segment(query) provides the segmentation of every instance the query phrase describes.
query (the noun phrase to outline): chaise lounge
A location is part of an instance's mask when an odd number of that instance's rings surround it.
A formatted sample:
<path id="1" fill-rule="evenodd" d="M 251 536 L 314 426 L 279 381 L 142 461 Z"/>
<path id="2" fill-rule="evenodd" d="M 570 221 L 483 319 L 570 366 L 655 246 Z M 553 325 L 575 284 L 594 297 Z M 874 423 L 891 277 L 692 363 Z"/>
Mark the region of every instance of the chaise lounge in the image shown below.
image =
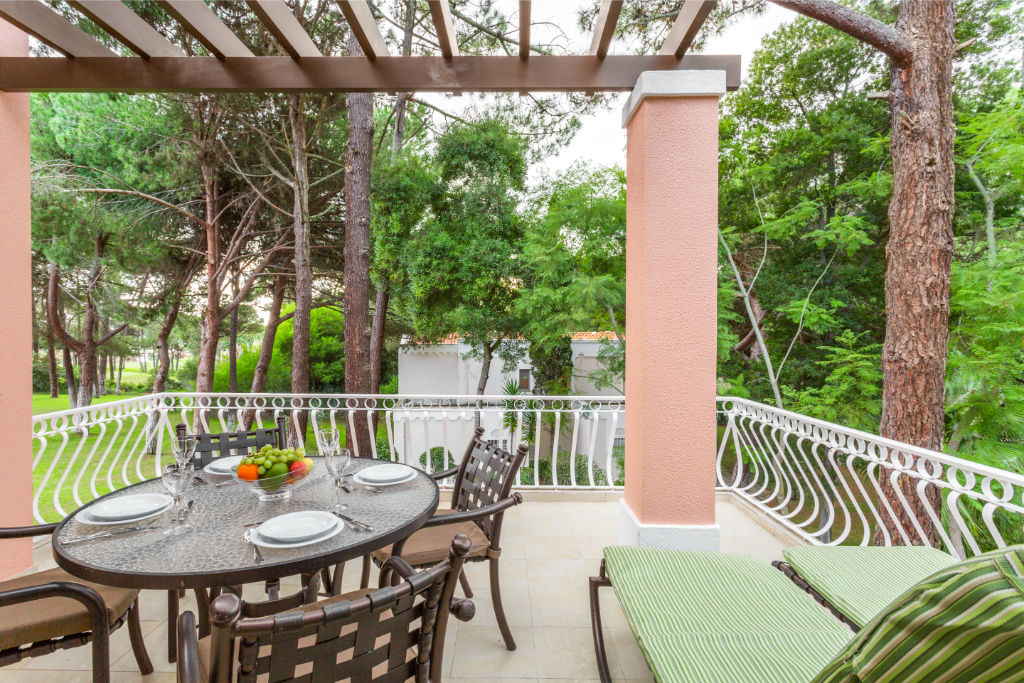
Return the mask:
<path id="1" fill-rule="evenodd" d="M 601 625 L 599 588 L 612 586 L 655 678 L 660 682 L 805 683 L 812 681 L 1024 681 L 1021 653 L 1024 649 L 1024 546 L 984 554 L 945 568 L 911 587 L 878 613 L 857 634 L 818 606 L 807 594 L 769 565 L 746 555 L 674 551 L 643 547 L 608 547 L 605 551 L 599 576 L 589 579 L 595 652 L 602 683 L 611 681 Z"/>

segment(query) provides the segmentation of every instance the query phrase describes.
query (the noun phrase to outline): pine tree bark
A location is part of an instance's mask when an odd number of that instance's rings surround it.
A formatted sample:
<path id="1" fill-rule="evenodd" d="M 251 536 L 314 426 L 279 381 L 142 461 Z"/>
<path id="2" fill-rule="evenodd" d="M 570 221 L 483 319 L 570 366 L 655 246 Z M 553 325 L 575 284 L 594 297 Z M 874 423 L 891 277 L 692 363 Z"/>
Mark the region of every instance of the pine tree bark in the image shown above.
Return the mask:
<path id="1" fill-rule="evenodd" d="M 237 394 L 238 388 L 237 370 L 238 346 L 239 309 L 236 305 L 230 312 L 229 331 L 229 392 Z M 237 298 L 239 292 L 238 273 L 234 268 L 231 282 L 232 299 Z"/>
<path id="2" fill-rule="evenodd" d="M 311 230 L 309 219 L 309 185 L 306 128 L 306 117 L 303 98 L 296 93 L 289 96 L 289 118 L 292 144 L 293 188 L 293 215 L 295 286 L 295 306 L 293 316 L 293 330 L 291 388 L 293 394 L 309 393 L 310 387 L 310 332 L 312 301 Z M 306 411 L 297 411 L 295 416 L 297 423 L 293 434 L 298 436 L 298 442 L 304 441 L 306 431 L 307 417 Z"/>
<path id="3" fill-rule="evenodd" d="M 75 377 L 74 363 L 71 351 L 66 345 L 62 350 L 62 355 L 69 401 L 69 406 L 72 410 L 77 407 L 77 385 Z"/>
<path id="4" fill-rule="evenodd" d="M 178 289 L 174 289 L 170 295 L 169 307 L 164 316 L 156 337 L 157 362 L 152 389 L 153 393 L 160 393 L 165 391 L 167 380 L 169 376 L 170 368 L 169 337 L 173 329 L 180 311 L 183 293 Z"/>
<path id="5" fill-rule="evenodd" d="M 272 297 L 268 312 L 268 317 L 261 346 L 250 389 L 250 393 L 255 394 L 264 393 L 267 378 L 272 359 L 277 331 L 282 320 L 280 315 L 288 281 L 288 276 L 280 274 L 275 277 L 272 289 Z M 255 410 L 246 410 L 241 419 L 243 428 L 248 429 L 255 416 Z"/>
<path id="6" fill-rule="evenodd" d="M 952 224 L 954 171 L 953 144 L 955 133 L 952 106 L 952 76 L 955 51 L 955 0 L 904 0 L 899 4 L 896 25 L 890 26 L 829 0 L 772 0 L 843 31 L 879 49 L 890 58 L 891 153 L 893 166 L 893 195 L 889 210 L 890 235 L 886 250 L 886 334 L 882 352 L 883 402 L 880 431 L 883 437 L 933 450 L 941 450 L 944 433 L 944 386 L 948 328 L 950 270 L 953 242 Z M 888 472 L 880 471 L 880 488 L 895 512 L 895 519 L 887 517 L 874 534 L 874 542 L 904 543 L 904 533 L 912 543 L 939 544 L 939 536 L 924 508 L 940 511 L 939 491 L 928 486 L 923 499 L 916 494 L 915 480 L 902 476 L 894 484 Z M 925 539 L 919 537 L 910 518 L 915 517 L 925 531 Z M 899 501 L 897 486 L 910 503 L 908 510 Z"/>
<path id="7" fill-rule="evenodd" d="M 47 313 L 47 322 L 45 332 L 47 351 L 50 398 L 57 398 L 59 395 L 59 378 L 53 329 L 53 325 Z M 44 311 L 48 307 L 46 303 L 46 295 L 44 292 Z"/>
<path id="8" fill-rule="evenodd" d="M 220 244 L 220 221 L 218 213 L 219 197 L 219 187 L 209 152 L 205 153 L 200 163 L 203 181 L 203 189 L 205 208 L 206 262 L 207 285 L 206 304 L 203 317 L 200 323 L 200 344 L 197 367 L 196 392 L 211 392 L 222 318 L 220 280 L 218 275 Z"/>
<path id="9" fill-rule="evenodd" d="M 344 256 L 345 393 L 356 394 L 368 394 L 370 387 L 370 332 L 369 300 L 370 282 L 369 272 L 370 234 L 370 185 L 373 142 L 373 95 L 369 93 L 349 93 L 348 98 L 349 134 L 346 153 L 345 177 L 346 225 Z M 354 418 L 355 433 L 345 432 L 348 446 L 355 445 L 360 456 L 367 457 L 372 453 L 371 436 L 364 415 Z M 347 43 L 350 56 L 361 56 L 363 52 L 354 36 L 350 36 Z"/>

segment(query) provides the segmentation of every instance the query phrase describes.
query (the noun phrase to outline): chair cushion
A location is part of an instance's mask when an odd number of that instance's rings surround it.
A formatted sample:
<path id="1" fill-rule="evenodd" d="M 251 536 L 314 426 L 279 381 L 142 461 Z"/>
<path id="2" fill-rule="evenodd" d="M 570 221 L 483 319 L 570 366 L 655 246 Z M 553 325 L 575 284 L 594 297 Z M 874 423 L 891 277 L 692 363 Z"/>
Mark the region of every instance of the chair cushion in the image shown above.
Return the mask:
<path id="1" fill-rule="evenodd" d="M 604 554 L 607 572 L 630 625 L 658 682 L 697 682 L 728 681 L 732 683 L 807 683 L 850 640 L 852 633 L 779 572 L 766 563 L 749 556 L 709 552 L 688 552 L 629 546 L 605 548 Z"/>
<path id="2" fill-rule="evenodd" d="M 61 597 L 49 597 L 9 606 L 0 607 L 0 650 L 79 633 L 92 632 L 92 623 L 88 610 L 82 603 L 74 599 Z M 127 611 L 138 595 L 138 590 L 111 587 L 83 581 L 60 569 L 51 569 L 0 582 L 0 592 L 60 581 L 82 584 L 98 592 L 106 604 L 109 619 L 112 623 Z"/>
<path id="3" fill-rule="evenodd" d="M 413 567 L 431 565 L 446 559 L 454 536 L 460 533 L 464 534 L 471 540 L 472 546 L 467 558 L 480 557 L 486 555 L 489 542 L 482 530 L 471 521 L 422 528 L 409 537 L 403 547 L 401 557 Z M 374 551 L 373 556 L 379 564 L 392 555 L 390 547 Z M 452 514 L 454 510 L 438 510 L 436 516 Z"/>
<path id="4" fill-rule="evenodd" d="M 903 683 L 1024 681 L 1024 545 L 977 556 L 935 573 L 909 589 L 871 620 L 814 681 L 822 683 L 847 683 L 865 681 L 899 681 Z"/>
<path id="5" fill-rule="evenodd" d="M 833 606 L 859 628 L 863 628 L 869 621 L 909 588 L 931 575 L 954 564 L 956 560 L 946 552 L 928 546 L 799 546 L 785 549 L 783 553 L 785 559 L 801 578 L 817 591 Z"/>

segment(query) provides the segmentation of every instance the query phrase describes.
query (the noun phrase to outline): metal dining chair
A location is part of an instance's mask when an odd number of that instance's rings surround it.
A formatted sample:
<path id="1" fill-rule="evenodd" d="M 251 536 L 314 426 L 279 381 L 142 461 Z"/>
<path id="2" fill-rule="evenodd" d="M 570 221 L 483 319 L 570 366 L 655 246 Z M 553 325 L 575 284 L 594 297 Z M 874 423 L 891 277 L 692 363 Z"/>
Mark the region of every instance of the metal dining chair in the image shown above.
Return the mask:
<path id="1" fill-rule="evenodd" d="M 133 652 L 141 673 L 145 676 L 154 670 L 144 644 L 139 615 L 138 590 L 112 587 L 82 581 L 58 568 L 17 577 L 0 582 L 0 666 L 15 663 L 23 659 L 92 643 L 92 670 L 94 683 L 107 683 L 110 679 L 110 634 L 126 622 Z M 48 524 L 36 526 L 0 528 L 0 539 L 29 538 L 52 534 L 58 524 Z"/>
<path id="2" fill-rule="evenodd" d="M 447 557 L 432 567 L 417 573 L 399 557 L 384 561 L 378 590 L 363 589 L 305 605 L 296 610 L 264 616 L 246 617 L 246 604 L 233 592 L 219 596 L 212 604 L 213 635 L 199 640 L 194 615 L 186 611 L 177 621 L 180 656 L 177 669 L 179 683 L 251 683 L 264 678 L 277 682 L 292 681 L 358 681 L 362 683 L 394 683 L 400 681 L 441 683 L 443 650 L 449 615 L 466 622 L 474 616 L 475 608 L 469 599 L 453 599 L 456 582 L 471 546 L 470 539 L 460 534 L 449 543 Z M 392 574 L 400 579 L 390 586 Z"/>

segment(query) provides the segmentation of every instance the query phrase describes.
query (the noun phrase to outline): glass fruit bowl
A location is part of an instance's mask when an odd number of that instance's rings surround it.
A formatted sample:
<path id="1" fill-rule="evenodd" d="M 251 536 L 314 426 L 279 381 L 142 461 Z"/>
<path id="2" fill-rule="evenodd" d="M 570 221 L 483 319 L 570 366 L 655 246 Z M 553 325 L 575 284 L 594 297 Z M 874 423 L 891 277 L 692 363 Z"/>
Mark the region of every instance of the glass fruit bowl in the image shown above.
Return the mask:
<path id="1" fill-rule="evenodd" d="M 264 449 L 250 454 L 235 468 L 235 476 L 237 481 L 265 501 L 290 499 L 293 490 L 304 482 L 311 480 L 310 476 L 315 467 L 315 461 L 305 456 L 303 452 L 290 449 L 283 451 L 272 449 L 268 450 Z"/>

